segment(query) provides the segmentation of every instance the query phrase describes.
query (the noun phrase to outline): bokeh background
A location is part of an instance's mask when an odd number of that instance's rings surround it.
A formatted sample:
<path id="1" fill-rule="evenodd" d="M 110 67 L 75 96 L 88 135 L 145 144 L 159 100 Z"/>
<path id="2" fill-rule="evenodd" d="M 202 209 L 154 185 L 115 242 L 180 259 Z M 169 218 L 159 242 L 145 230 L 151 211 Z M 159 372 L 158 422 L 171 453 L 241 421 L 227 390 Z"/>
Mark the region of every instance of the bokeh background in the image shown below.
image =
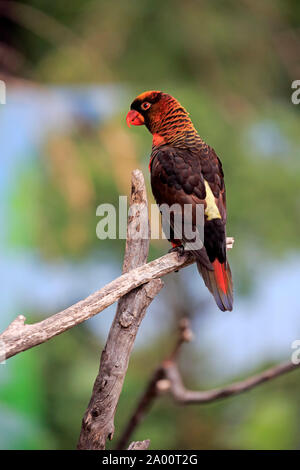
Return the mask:
<path id="1" fill-rule="evenodd" d="M 130 0 L 77 0 L 72 2 L 32 0 L 25 2 L 0 0 L 0 71 L 7 88 L 6 105 L 0 105 L 1 166 L 0 171 L 0 240 L 1 330 L 20 312 L 31 321 L 38 321 L 78 301 L 120 274 L 125 240 L 98 240 L 96 236 L 96 207 L 103 202 L 117 203 L 119 195 L 129 195 L 131 170 L 141 168 L 145 176 L 151 203 L 148 170 L 151 137 L 144 128 L 126 128 L 125 117 L 129 105 L 136 95 L 147 89 L 160 89 L 175 95 L 189 111 L 199 133 L 215 149 L 222 160 L 226 176 L 228 207 L 228 234 L 235 237 L 236 242 L 230 256 L 235 286 L 234 312 L 219 312 L 193 266 L 165 278 L 166 286 L 150 307 L 139 333 L 116 416 L 116 437 L 120 434 L 145 386 L 151 373 L 173 344 L 178 317 L 190 315 L 195 341 L 183 348 L 181 364 L 187 386 L 205 389 L 243 378 L 291 356 L 291 343 L 300 337 L 299 284 L 300 274 L 300 159 L 299 106 L 291 103 L 291 82 L 300 78 L 300 4 L 298 0 L 186 1 Z M 113 305 L 98 316 L 47 343 L 12 358 L 0 367 L 0 448 L 5 449 L 71 449 L 75 447 L 84 413 L 98 368 L 100 355 L 115 309 Z M 167 397 L 158 400 L 132 438 L 139 439 L 151 438 L 151 449 L 295 449 L 300 447 L 300 375 L 295 372 L 240 396 L 205 406 L 178 407 Z M 150 260 L 164 253 L 169 247 L 165 240 L 151 243 Z"/>

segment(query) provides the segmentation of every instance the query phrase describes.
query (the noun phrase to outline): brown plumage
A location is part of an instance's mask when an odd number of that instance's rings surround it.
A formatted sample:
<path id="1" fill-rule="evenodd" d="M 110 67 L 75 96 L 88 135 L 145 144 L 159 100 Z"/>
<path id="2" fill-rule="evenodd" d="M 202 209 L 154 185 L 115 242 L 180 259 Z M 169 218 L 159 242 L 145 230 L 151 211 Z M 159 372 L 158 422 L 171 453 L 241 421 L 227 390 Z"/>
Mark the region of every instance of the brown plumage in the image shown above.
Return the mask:
<path id="1" fill-rule="evenodd" d="M 230 268 L 226 258 L 226 202 L 224 176 L 221 163 L 214 150 L 201 139 L 194 126 L 187 112 L 176 99 L 165 93 L 158 91 L 149 91 L 138 96 L 133 102 L 127 117 L 128 124 L 140 125 L 145 124 L 153 136 L 153 143 L 149 166 L 151 174 L 152 191 L 158 205 L 165 204 L 169 206 L 176 204 L 183 208 L 185 204 L 191 204 L 192 210 L 191 228 L 194 230 L 196 226 L 196 208 L 198 204 L 203 204 L 205 213 L 204 228 L 204 247 L 192 251 L 197 260 L 197 267 L 203 278 L 206 285 L 215 298 L 217 304 L 221 310 L 232 310 L 233 298 L 233 289 Z M 176 229 L 173 216 L 170 222 L 170 240 L 174 248 L 184 245 L 188 242 L 183 233 L 180 239 L 176 238 Z"/>

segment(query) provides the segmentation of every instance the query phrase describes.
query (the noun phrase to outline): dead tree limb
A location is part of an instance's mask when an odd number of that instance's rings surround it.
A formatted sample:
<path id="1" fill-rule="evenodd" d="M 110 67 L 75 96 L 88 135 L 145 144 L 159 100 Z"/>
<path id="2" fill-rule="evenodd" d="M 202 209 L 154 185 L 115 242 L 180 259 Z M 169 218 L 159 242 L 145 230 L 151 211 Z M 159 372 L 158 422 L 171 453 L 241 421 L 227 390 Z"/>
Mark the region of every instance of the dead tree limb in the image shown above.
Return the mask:
<path id="1" fill-rule="evenodd" d="M 153 373 L 144 392 L 132 414 L 117 444 L 116 449 L 124 449 L 138 425 L 140 424 L 156 399 L 163 394 L 169 393 L 177 403 L 182 405 L 203 404 L 212 402 L 237 395 L 247 391 L 284 374 L 300 367 L 300 364 L 295 364 L 290 361 L 285 362 L 273 367 L 253 376 L 227 386 L 206 391 L 196 391 L 188 390 L 184 385 L 177 363 L 177 359 L 182 345 L 192 339 L 192 334 L 187 319 L 183 319 L 179 326 L 180 333 L 178 339 L 172 352 L 160 365 Z"/>
<path id="2" fill-rule="evenodd" d="M 144 285 L 133 290 L 119 300 L 115 317 L 111 327 L 105 347 L 102 353 L 99 372 L 95 381 L 91 398 L 83 419 L 78 445 L 78 449 L 105 449 L 106 439 L 112 439 L 114 432 L 114 418 L 128 365 L 130 356 L 139 327 L 149 304 L 161 289 L 164 283 L 159 279 L 155 279 Z M 132 176 L 132 188 L 130 210 L 128 222 L 126 247 L 123 268 L 123 274 L 146 263 L 149 249 L 149 226 L 147 196 L 142 172 L 135 170 Z M 147 236 L 143 237 L 143 230 L 146 226 Z"/>
<path id="3" fill-rule="evenodd" d="M 165 255 L 153 261 L 125 273 L 86 298 L 60 312 L 49 317 L 42 321 L 31 324 L 25 324 L 26 317 L 20 314 L 0 335 L 0 357 L 6 359 L 45 342 L 58 335 L 89 319 L 102 311 L 132 290 L 155 279 L 162 277 L 172 272 L 177 271 L 195 262 L 193 257 L 187 252 L 182 255 L 173 252 Z M 234 239 L 228 236 L 227 241 L 227 249 L 232 248 Z"/>
<path id="4" fill-rule="evenodd" d="M 300 364 L 294 364 L 289 361 L 270 368 L 263 372 L 255 375 L 246 379 L 221 388 L 214 389 L 207 391 L 194 391 L 186 389 L 184 385 L 177 365 L 173 363 L 167 364 L 164 367 L 165 377 L 169 384 L 168 390 L 177 403 L 186 405 L 189 404 L 201 404 L 210 402 L 240 394 L 253 388 L 261 384 L 276 378 L 286 373 L 294 370 L 300 366 Z"/>
<path id="5" fill-rule="evenodd" d="M 1 357 L 9 358 L 21 352 L 43 343 L 56 336 L 87 320 L 102 311 L 132 290 L 146 283 L 193 263 L 194 259 L 188 254 L 180 256 L 176 253 L 170 253 L 151 262 L 125 273 L 85 299 L 60 312 L 34 324 L 25 324 L 26 319 L 23 315 L 19 315 L 0 336 L 0 349 Z"/>
<path id="6" fill-rule="evenodd" d="M 159 278 L 167 274 L 181 269 L 193 263 L 195 259 L 187 252 L 181 256 L 173 252 L 165 255 L 153 261 L 125 273 L 108 284 L 85 299 L 69 307 L 62 311 L 34 324 L 25 324 L 26 319 L 23 315 L 19 315 L 0 335 L 0 357 L 7 359 L 17 354 L 47 341 L 96 315 L 102 311 L 132 290 L 155 279 Z M 233 244 L 233 238 L 227 238 L 227 249 L 231 248 Z"/>

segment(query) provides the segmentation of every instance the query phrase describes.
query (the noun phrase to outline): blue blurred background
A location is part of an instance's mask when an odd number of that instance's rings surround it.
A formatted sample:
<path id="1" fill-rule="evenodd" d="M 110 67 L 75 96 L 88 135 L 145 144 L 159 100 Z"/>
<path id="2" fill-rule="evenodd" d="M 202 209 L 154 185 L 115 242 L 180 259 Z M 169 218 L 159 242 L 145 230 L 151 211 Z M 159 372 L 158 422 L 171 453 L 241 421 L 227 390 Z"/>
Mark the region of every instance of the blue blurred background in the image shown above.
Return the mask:
<path id="1" fill-rule="evenodd" d="M 300 78 L 300 7 L 296 0 L 226 2 L 192 1 L 151 1 L 114 2 L 78 0 L 72 3 L 31 0 L 26 3 L 1 0 L 0 5 L 0 78 L 6 82 L 6 105 L 0 105 L 1 164 L 0 169 L 0 233 L 1 331 L 21 312 L 30 321 L 38 321 L 83 298 L 120 274 L 125 240 L 99 240 L 96 236 L 96 207 L 105 202 L 117 204 L 119 195 L 129 195 L 131 170 L 139 167 L 144 173 L 151 203 L 148 169 L 151 136 L 142 128 L 128 130 L 125 121 L 127 109 L 135 96 L 146 89 L 161 89 L 174 95 L 190 111 L 192 119 L 201 136 L 214 148 L 222 160 L 226 178 L 228 207 L 228 234 L 236 239 L 230 258 L 235 283 L 235 303 L 233 312 L 220 313 L 193 266 L 165 278 L 165 287 L 150 307 L 139 333 L 116 416 L 116 436 L 121 432 L 152 371 L 171 347 L 178 319 L 186 314 L 191 320 L 196 340 L 182 351 L 181 365 L 188 387 L 209 388 L 239 379 L 290 357 L 292 341 L 300 338 L 298 288 L 300 273 L 300 197 L 299 106 L 291 102 L 291 82 Z M 45 344 L 10 359 L 0 366 L 0 448 L 5 449 L 55 449 L 74 448 L 99 364 L 100 355 L 116 307 L 112 306 L 98 316 Z M 299 448 L 299 374 L 295 372 L 241 396 L 206 406 L 176 407 L 167 396 L 157 402 L 133 438 L 151 438 L 151 448 L 263 449 Z M 149 260 L 169 250 L 168 242 L 153 240 Z"/>

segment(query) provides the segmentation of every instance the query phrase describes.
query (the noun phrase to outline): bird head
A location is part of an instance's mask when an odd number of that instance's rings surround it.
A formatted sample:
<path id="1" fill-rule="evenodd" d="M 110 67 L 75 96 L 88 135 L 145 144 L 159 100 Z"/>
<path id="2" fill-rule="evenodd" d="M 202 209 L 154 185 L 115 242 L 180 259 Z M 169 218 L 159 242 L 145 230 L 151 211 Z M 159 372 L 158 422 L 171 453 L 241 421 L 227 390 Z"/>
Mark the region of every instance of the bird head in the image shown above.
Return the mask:
<path id="1" fill-rule="evenodd" d="M 172 142 L 172 138 L 185 130 L 191 123 L 190 119 L 187 112 L 174 97 L 168 94 L 160 91 L 148 91 L 137 96 L 130 106 L 130 110 L 127 115 L 126 120 L 128 126 L 133 125 L 145 125 L 152 134 L 154 146 Z M 176 121 L 177 123 L 176 130 L 172 124 Z"/>

